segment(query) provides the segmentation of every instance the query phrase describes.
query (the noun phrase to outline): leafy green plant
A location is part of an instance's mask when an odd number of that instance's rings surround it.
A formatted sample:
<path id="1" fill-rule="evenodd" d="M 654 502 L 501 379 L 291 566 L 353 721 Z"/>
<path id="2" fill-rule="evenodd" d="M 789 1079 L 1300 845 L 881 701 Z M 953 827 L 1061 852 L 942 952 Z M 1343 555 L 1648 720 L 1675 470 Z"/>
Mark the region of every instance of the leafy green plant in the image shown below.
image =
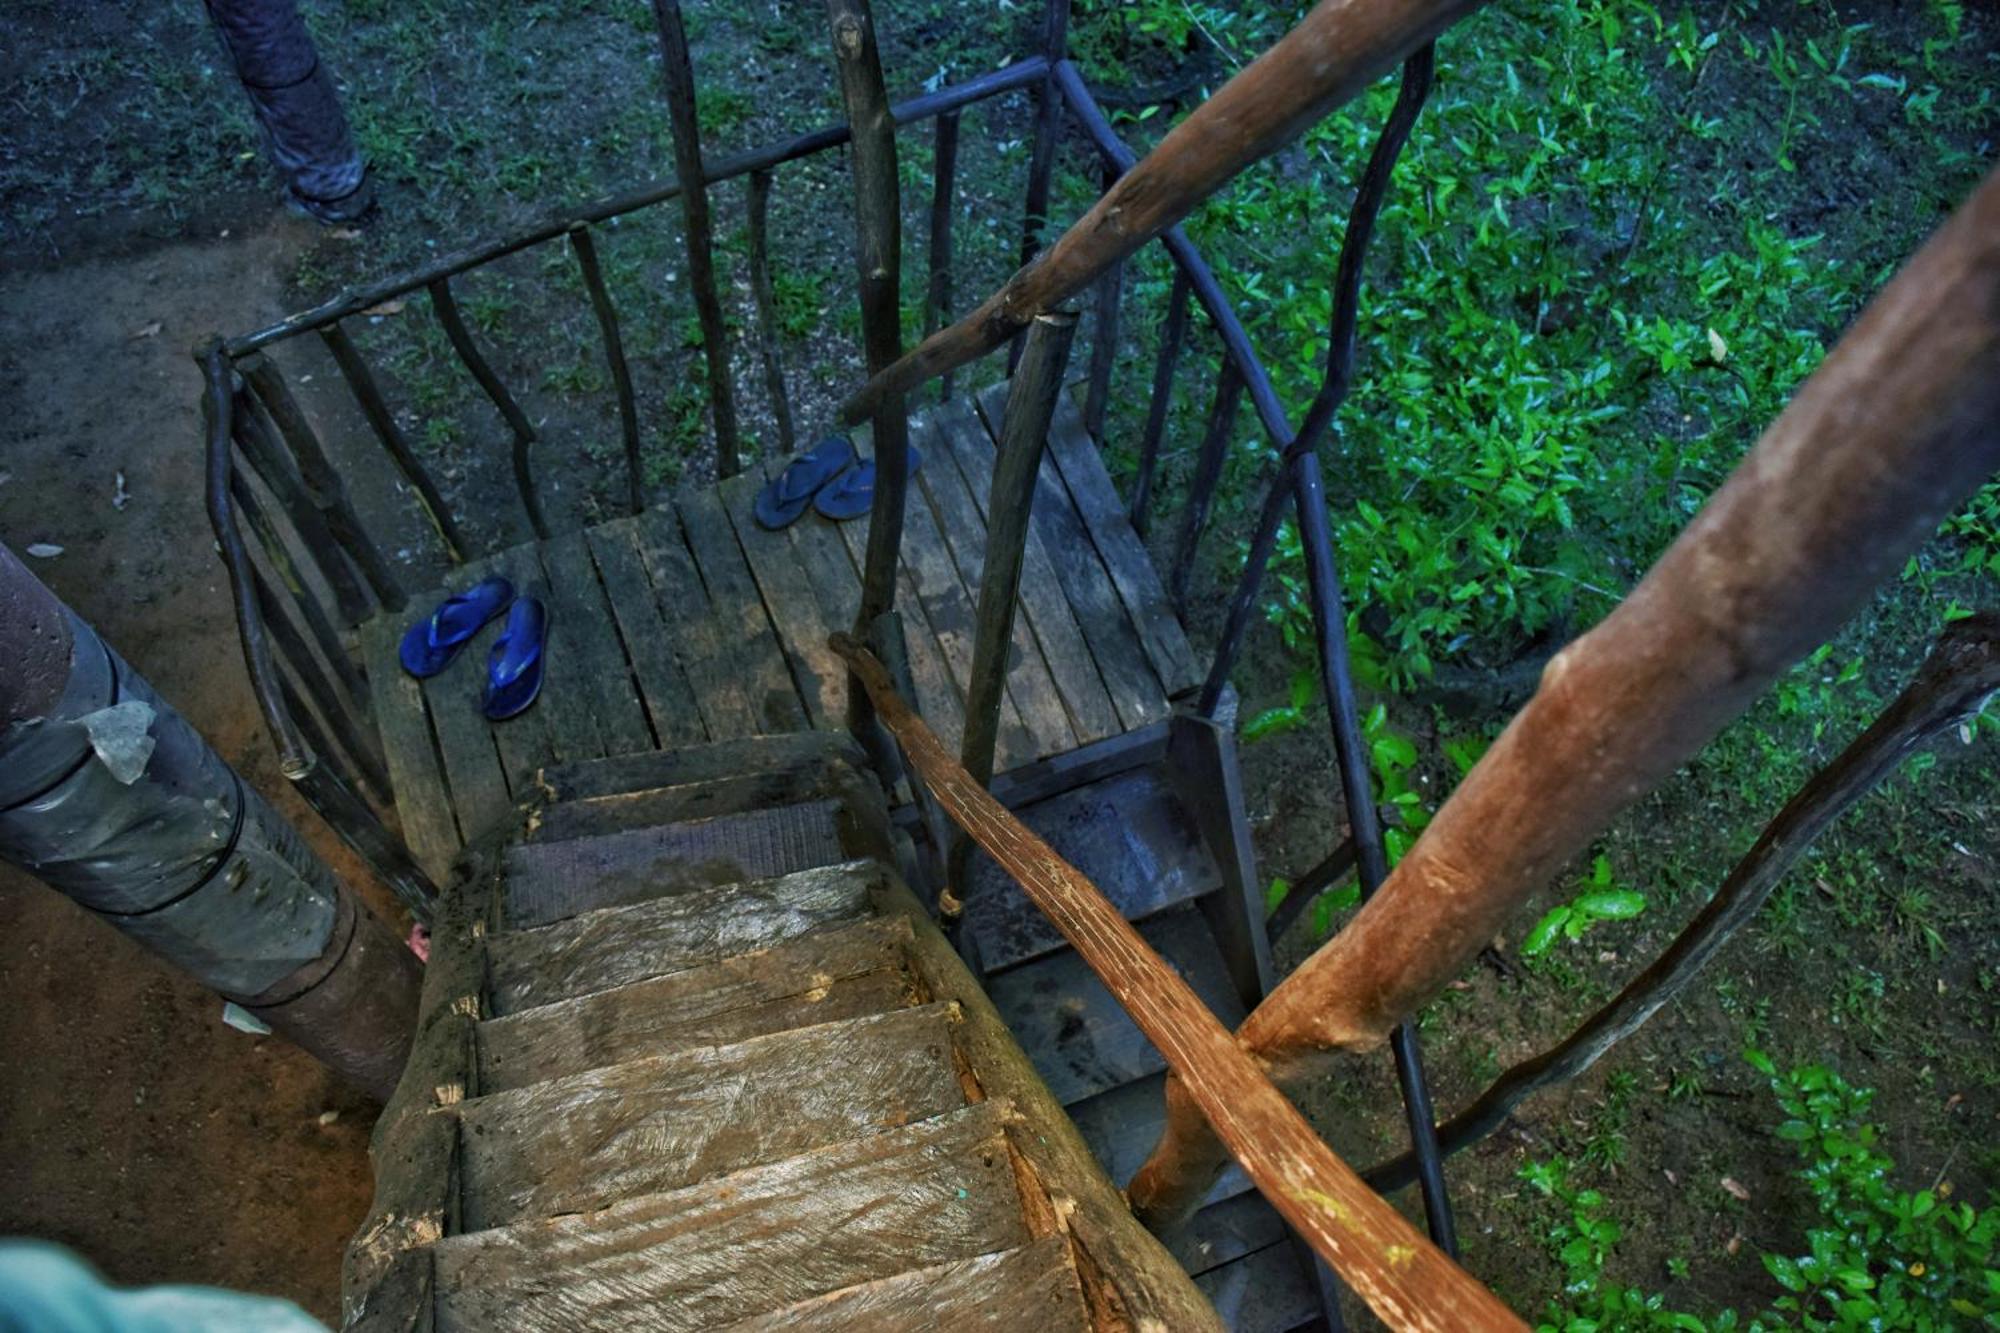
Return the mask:
<path id="1" fill-rule="evenodd" d="M 1519 951 L 1528 958 L 1544 954 L 1558 938 L 1578 940 L 1599 921 L 1633 919 L 1644 912 L 1648 902 L 1644 893 L 1616 884 L 1608 857 L 1600 853 L 1594 860 L 1585 891 L 1566 903 L 1553 908 L 1541 918 L 1523 939 Z"/>

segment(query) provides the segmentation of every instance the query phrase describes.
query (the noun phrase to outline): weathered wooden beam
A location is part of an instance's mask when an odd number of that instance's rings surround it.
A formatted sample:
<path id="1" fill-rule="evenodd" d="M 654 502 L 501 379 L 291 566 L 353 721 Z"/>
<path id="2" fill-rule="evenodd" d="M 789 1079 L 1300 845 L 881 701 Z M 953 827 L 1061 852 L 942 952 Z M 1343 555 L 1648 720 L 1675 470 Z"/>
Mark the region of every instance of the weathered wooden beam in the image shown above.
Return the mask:
<path id="1" fill-rule="evenodd" d="M 1526 1326 L 1493 1295 L 1422 1236 L 1332 1152 L 1187 984 L 1087 880 L 993 798 L 952 756 L 897 692 L 882 665 L 849 635 L 837 635 L 832 644 L 868 691 L 878 716 L 896 738 L 919 779 L 930 787 L 942 807 L 1023 889 L 1064 935 L 1175 1071 L 1189 1108 L 1213 1123 L 1232 1153 L 1271 1203 L 1386 1322 L 1397 1329 L 1475 1330 L 1522 1329 Z"/>
<path id="2" fill-rule="evenodd" d="M 1441 988 L 1536 888 L 1587 847 L 1614 815 L 1673 772 L 1794 662 L 1844 622 L 1958 504 L 2000 467 L 2000 172 L 1994 172 L 1873 301 L 1719 490 L 1630 595 L 1604 621 L 1551 660 L 1535 695 L 1461 784 L 1375 896 L 1338 936 L 1305 961 L 1246 1022 L 1239 1037 L 1286 1078 L 1309 1074 L 1326 1051 L 1368 1049 Z M 1197 1115 L 1182 1110 L 1131 1189 L 1136 1202 L 1169 1212 L 1219 1166 L 1221 1154 Z"/>
<path id="3" fill-rule="evenodd" d="M 1167 229 L 1246 167 L 1273 152 L 1478 4 L 1478 0 L 1321 0 L 1294 29 L 1181 122 L 1049 249 L 1022 269 L 980 307 L 925 342 L 886 373 L 876 376 L 842 406 L 845 419 L 858 422 L 887 392 L 901 394 L 1006 342 L 1035 315 L 1073 297 L 1110 266 Z"/>
<path id="4" fill-rule="evenodd" d="M 1755 917 L 1770 894 L 1824 830 L 1921 748 L 1976 716 L 2000 685 L 2000 614 L 1990 611 L 1948 625 L 1908 687 L 1838 757 L 1807 780 L 1768 825 L 1716 893 L 1660 957 L 1558 1045 L 1510 1068 L 1438 1132 L 1443 1151 L 1455 1152 L 1491 1134 L 1522 1101 L 1540 1091 L 1572 1081 L 1678 995 L 1716 954 Z M 1401 1186 L 1413 1175 L 1414 1161 L 1406 1154 L 1365 1173 L 1371 1184 L 1384 1191 Z"/>
<path id="5" fill-rule="evenodd" d="M 717 475 L 727 478 L 740 470 L 740 447 L 725 323 L 716 286 L 708 192 L 709 179 L 704 167 L 699 134 L 695 78 L 678 0 L 652 0 L 662 52 L 662 69 L 682 207 L 690 289 L 694 297 L 701 331 L 717 453 Z"/>

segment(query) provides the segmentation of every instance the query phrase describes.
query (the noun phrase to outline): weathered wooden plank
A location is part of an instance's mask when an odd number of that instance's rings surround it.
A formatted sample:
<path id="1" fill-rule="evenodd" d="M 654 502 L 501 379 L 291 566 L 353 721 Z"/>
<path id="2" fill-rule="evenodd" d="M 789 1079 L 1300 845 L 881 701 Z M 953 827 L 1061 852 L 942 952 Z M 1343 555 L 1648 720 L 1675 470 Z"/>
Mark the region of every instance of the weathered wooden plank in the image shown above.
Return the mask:
<path id="1" fill-rule="evenodd" d="M 829 760 L 842 760 L 857 766 L 866 762 L 860 747 L 845 733 L 802 731 L 783 735 L 741 737 L 649 753 L 550 768 L 544 775 L 546 789 L 554 799 L 569 800 L 656 788 L 678 787 L 748 775 L 812 766 Z"/>
<path id="2" fill-rule="evenodd" d="M 1234 747 L 1234 727 L 1184 712 L 1170 720 L 1170 747 L 1165 773 L 1178 805 L 1213 858 L 1223 890 L 1202 900 L 1201 906 L 1246 1006 L 1255 1007 L 1275 983 L 1264 901 L 1264 884 L 1256 865 L 1240 771 Z"/>
<path id="3" fill-rule="evenodd" d="M 1243 1192 L 1206 1205 L 1184 1226 L 1165 1239 L 1169 1250 L 1196 1277 L 1221 1265 L 1289 1239 L 1284 1222 L 1267 1201 L 1251 1190 L 1238 1169 L 1228 1175 L 1243 1182 Z M 1303 1263 L 1294 1247 L 1294 1263 Z"/>
<path id="4" fill-rule="evenodd" d="M 1197 1276 L 1196 1282 L 1231 1329 L 1239 1333 L 1287 1333 L 1317 1318 L 1321 1312 L 1312 1279 L 1292 1241 L 1285 1239 Z"/>
<path id="5" fill-rule="evenodd" d="M 733 527 L 763 603 L 777 629 L 781 645 L 815 726 L 831 729 L 845 724 L 845 672 L 825 644 L 832 631 L 850 626 L 830 622 L 787 532 L 770 532 L 757 525 L 751 512 L 756 493 L 766 477 L 755 467 L 718 486 L 717 496 Z"/>
<path id="6" fill-rule="evenodd" d="M 844 758 L 826 758 L 793 767 L 755 771 L 691 784 L 627 791 L 560 802 L 543 808 L 532 838 L 543 843 L 737 814 L 835 796 L 848 789 L 858 775 Z"/>
<path id="7" fill-rule="evenodd" d="M 1034 740 L 1037 756 L 1068 752 L 1079 742 L 1030 617 L 1024 614 L 1027 594 L 1024 577 L 1011 627 L 1006 690 Z M 965 586 L 976 596 L 982 584 L 987 533 L 983 517 L 973 502 L 934 427 L 926 423 L 916 432 L 927 459 L 948 455 L 938 468 L 927 467 L 918 474 L 921 490 L 912 503 L 931 502 L 933 516 Z"/>
<path id="8" fill-rule="evenodd" d="M 472 641 L 462 647 L 455 661 L 442 672 L 420 683 L 441 756 L 455 816 L 465 842 L 472 843 L 510 824 L 516 811 L 491 725 L 480 712 L 485 656 L 498 632 L 497 624 L 490 624 Z M 441 589 L 431 597 L 418 599 L 419 615 L 427 615 L 445 596 L 473 586 L 492 572 L 492 557 L 485 557 L 449 571 Z"/>
<path id="9" fill-rule="evenodd" d="M 724 668 L 736 675 L 750 707 L 760 720 L 759 730 L 768 733 L 793 731 L 808 723 L 803 694 L 798 691 L 778 637 L 719 497 L 708 488 L 691 488 L 677 498 L 676 506 L 684 534 L 707 591 L 724 657 Z"/>
<path id="10" fill-rule="evenodd" d="M 951 1053 L 948 1006 L 933 1004 L 631 1062 L 467 1101 L 460 1112 L 465 1230 L 475 1230 L 606 1205 L 638 1194 L 659 1192 L 956 1110 L 966 1103 Z"/>
<path id="11" fill-rule="evenodd" d="M 489 724 L 501 755 L 502 767 L 513 799 L 517 805 L 530 798 L 538 771 L 554 758 L 555 752 L 549 725 L 549 709 L 545 700 L 539 699 L 527 711 L 501 724 Z M 531 544 L 507 549 L 490 558 L 493 571 L 509 578 L 518 596 L 535 596 L 547 604 L 549 592 L 537 549 Z"/>
<path id="12" fill-rule="evenodd" d="M 861 1138 L 666 1194 L 627 1201 L 604 1211 L 445 1239 L 436 1246 L 438 1323 L 442 1330 L 571 1330 L 581 1327 L 635 1327 L 692 1333 L 902 1271 L 1018 1247 L 1028 1242 L 1002 1129 L 1003 1103 L 984 1102 L 946 1116 Z"/>
<path id="13" fill-rule="evenodd" d="M 1200 670 L 1144 546 L 1132 530 L 1129 519 L 1073 401 L 1066 394 L 1059 397 L 1047 441 L 1050 454 L 1126 608 L 1154 669 L 1171 696 L 1200 684 Z M 981 395 L 980 406 L 995 429 L 1005 402 L 1003 385 L 1000 394 L 990 390 Z"/>
<path id="14" fill-rule="evenodd" d="M 829 799 L 751 810 L 699 820 L 507 848 L 506 915 L 513 927 L 532 927 L 598 909 L 643 901 L 662 893 L 768 877 L 841 862 L 848 857 L 838 802 Z"/>
<path id="15" fill-rule="evenodd" d="M 1137 634 L 1126 618 L 1116 592 L 1051 462 L 1043 459 L 1033 507 L 1033 532 L 1027 553 L 1029 581 L 1040 582 L 1037 561 L 1046 561 L 1071 607 L 1107 691 L 1125 728 L 1131 730 L 1164 718 L 1168 711 L 1164 690 L 1148 662 Z M 983 511 L 990 503 L 990 481 L 996 448 L 991 432 L 974 416 L 978 430 L 952 428 L 942 436 L 952 445 L 961 469 Z M 941 419 L 972 410 L 963 404 L 947 404 L 939 409 Z"/>
<path id="16" fill-rule="evenodd" d="M 901 561 L 952 675 L 962 717 L 964 691 L 972 676 L 975 588 L 968 589 L 960 577 L 945 540 L 930 509 L 917 494 L 906 511 Z M 1041 754 L 1010 693 L 1003 697 L 998 751 L 1006 765 L 1030 762 Z M 856 431 L 856 450 L 868 448 L 867 432 Z"/>
<path id="17" fill-rule="evenodd" d="M 550 608 L 550 653 L 560 645 L 575 658 L 578 669 L 569 676 L 572 688 L 580 687 L 592 707 L 606 756 L 650 750 L 657 747 L 616 628 L 615 615 L 582 531 L 563 534 L 540 546 L 554 601 Z"/>
<path id="18" fill-rule="evenodd" d="M 1079 744 L 1116 734 L 1121 729 L 1118 715 L 1036 527 L 1031 524 L 1025 548 L 1020 596 L 1026 618 Z M 951 431 L 985 431 L 974 413 L 962 403 L 930 413 L 922 432 L 930 465 L 919 476 L 943 527 L 959 536 L 953 550 L 965 544 L 964 533 L 982 533 L 981 556 L 990 484 L 990 469 L 976 489 L 959 465 L 960 450 L 941 437 Z"/>
<path id="19" fill-rule="evenodd" d="M 403 672 L 397 658 L 397 644 L 403 630 L 399 617 L 384 613 L 363 624 L 360 631 L 376 722 L 381 736 L 404 838 L 415 860 L 433 880 L 443 884 L 462 844 L 452 812 L 419 683 Z"/>
<path id="20" fill-rule="evenodd" d="M 898 609 L 903 619 L 905 644 L 920 712 L 949 744 L 957 747 L 963 735 L 963 701 L 941 644 L 925 610 L 914 574 L 906 557 L 898 565 Z M 869 523 L 866 515 L 853 521 L 836 525 L 857 570 L 864 566 Z M 869 448 L 866 427 L 855 432 L 857 451 Z"/>
<path id="21" fill-rule="evenodd" d="M 552 758 L 569 763 L 602 757 L 606 751 L 588 681 L 586 664 L 580 654 L 572 650 L 588 612 L 567 604 L 549 571 L 550 559 L 541 543 L 531 548 L 535 564 L 522 570 L 522 579 L 538 587 L 547 611 L 547 631 L 544 649 L 544 687 L 531 712 L 539 714 L 548 739 Z"/>
<path id="22" fill-rule="evenodd" d="M 911 933 L 904 921 L 869 919 L 741 956 L 489 1020 L 478 1026 L 478 1087 L 485 1092 L 499 1091 L 696 1044 L 717 1044 L 904 1006 L 913 1001 L 912 983 L 902 963 Z"/>
<path id="23" fill-rule="evenodd" d="M 1016 816 L 1095 884 L 1128 920 L 1139 920 L 1208 893 L 1223 884 L 1217 866 L 1197 836 L 1191 819 L 1155 769 L 1141 769 L 1118 775 L 1016 811 Z M 982 966 L 991 974 L 1065 947 L 1063 937 L 1004 871 L 982 852 L 973 861 L 966 892 L 966 927 L 977 940 Z"/>
<path id="24" fill-rule="evenodd" d="M 942 1328 L 957 1333 L 1059 1333 L 1092 1329 L 1065 1237 L 1050 1236 L 1021 1247 L 944 1265 L 916 1269 L 874 1282 L 844 1289 L 727 1327 L 726 1333 L 784 1333 L 788 1330 L 836 1331 L 865 1330 L 869 1333 L 931 1333 Z"/>
<path id="25" fill-rule="evenodd" d="M 769 728 L 746 696 L 743 653 L 725 645 L 708 595 L 687 544 L 680 521 L 670 504 L 654 505 L 631 520 L 636 548 L 648 574 L 660 619 L 676 643 L 678 659 L 689 682 L 709 740 L 748 736 Z M 787 678 L 780 702 L 798 712 Z M 802 712 L 796 725 L 804 726 Z"/>
<path id="26" fill-rule="evenodd" d="M 1055 1095 L 1066 1104 L 1165 1069 L 1165 1061 L 1077 953 L 1066 950 L 989 978 L 988 992 Z M 1158 951 L 1227 1027 L 1233 1028 L 1246 1014 L 1204 920 L 1192 910 L 1154 917 L 1138 926 L 1139 934 Z"/>
<path id="27" fill-rule="evenodd" d="M 662 622 L 652 585 L 637 547 L 635 522 L 629 518 L 598 525 L 586 531 L 587 541 L 614 616 L 617 632 L 639 688 L 639 696 L 654 737 L 662 748 L 701 743 L 707 734 L 693 690 L 680 662 L 675 638 Z"/>
<path id="28" fill-rule="evenodd" d="M 488 985 L 492 1013 L 505 1014 L 766 948 L 825 926 L 866 916 L 870 890 L 882 873 L 874 865 L 851 865 L 823 867 L 745 884 L 684 890 L 638 904 L 595 911 L 546 926 L 495 934 L 488 944 Z"/>

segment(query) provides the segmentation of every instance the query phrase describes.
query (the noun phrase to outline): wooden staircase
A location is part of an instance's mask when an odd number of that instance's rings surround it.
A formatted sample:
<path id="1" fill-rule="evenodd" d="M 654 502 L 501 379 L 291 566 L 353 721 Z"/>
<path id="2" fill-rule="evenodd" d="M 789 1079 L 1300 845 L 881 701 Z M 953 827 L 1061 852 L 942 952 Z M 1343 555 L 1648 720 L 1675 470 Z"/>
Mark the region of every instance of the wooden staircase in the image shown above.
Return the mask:
<path id="1" fill-rule="evenodd" d="M 1118 1327 L 1217 1328 L 1216 1316 L 1167 1251 L 1136 1224 L 1014 1039 L 894 868 L 910 849 L 845 737 L 811 733 L 721 743 L 547 770 L 548 801 L 528 810 L 518 832 L 478 854 L 442 897 L 416 1052 L 376 1131 L 377 1200 L 348 1257 L 345 1298 L 350 1329 L 805 1328 L 1057 1330 Z M 1017 1007 L 1067 959 L 1025 938 L 995 987 Z M 1140 1074 L 1158 1065 L 1111 1037 L 1100 1014 L 1092 1037 Z M 1110 1064 L 1080 1061 L 1071 1090 L 1096 1089 Z"/>

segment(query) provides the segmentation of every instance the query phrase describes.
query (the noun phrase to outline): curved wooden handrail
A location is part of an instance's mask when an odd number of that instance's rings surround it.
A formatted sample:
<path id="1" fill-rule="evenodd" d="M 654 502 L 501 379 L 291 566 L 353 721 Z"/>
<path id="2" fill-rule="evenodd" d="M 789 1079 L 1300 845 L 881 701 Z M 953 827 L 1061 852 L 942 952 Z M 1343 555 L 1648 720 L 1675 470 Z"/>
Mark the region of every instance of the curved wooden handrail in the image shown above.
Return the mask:
<path id="1" fill-rule="evenodd" d="M 877 717 L 898 742 L 909 765 L 946 814 L 975 840 L 1053 922 L 1165 1059 L 1193 1107 L 1205 1117 L 1268 1200 L 1384 1321 L 1394 1328 L 1460 1333 L 1527 1328 L 1499 1299 L 1428 1240 L 1337 1157 L 1201 1000 L 1093 885 L 982 787 L 899 695 L 883 664 L 849 634 L 835 634 L 830 644 L 867 691 Z"/>

